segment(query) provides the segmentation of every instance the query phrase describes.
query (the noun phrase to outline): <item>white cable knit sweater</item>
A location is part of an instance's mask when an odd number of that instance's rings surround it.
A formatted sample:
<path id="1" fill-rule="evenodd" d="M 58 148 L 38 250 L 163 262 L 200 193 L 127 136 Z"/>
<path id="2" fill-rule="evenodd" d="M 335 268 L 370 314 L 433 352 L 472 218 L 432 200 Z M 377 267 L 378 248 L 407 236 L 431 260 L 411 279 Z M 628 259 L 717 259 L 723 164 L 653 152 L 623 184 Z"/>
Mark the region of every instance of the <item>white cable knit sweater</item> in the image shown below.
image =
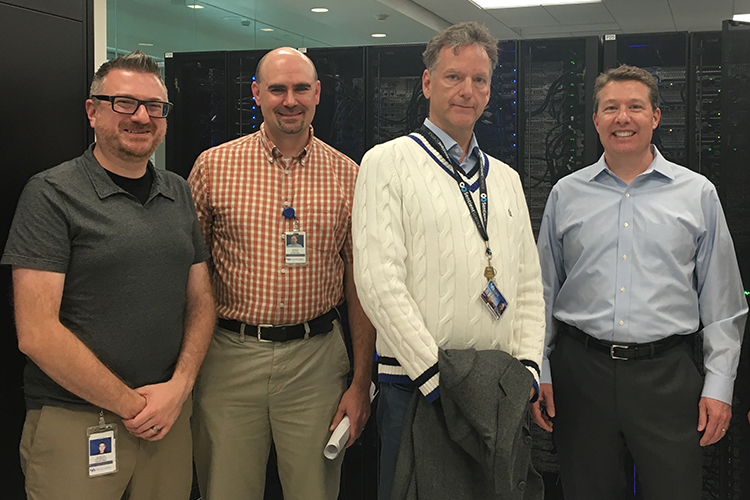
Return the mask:
<path id="1" fill-rule="evenodd" d="M 517 173 L 504 163 L 490 157 L 486 181 L 489 202 L 488 233 L 496 272 L 495 282 L 509 304 L 501 318 L 496 321 L 480 297 L 487 281 L 483 274 L 486 266 L 485 245 L 473 221 L 455 180 L 437 160 L 441 157 L 420 135 L 413 134 L 374 147 L 363 157 L 355 191 L 352 221 L 355 281 L 363 308 L 377 329 L 377 351 L 380 358 L 379 371 L 381 380 L 397 381 L 407 375 L 431 401 L 439 395 L 438 348 L 500 349 L 509 353 L 528 366 L 538 384 L 544 336 L 544 309 L 539 262 L 522 187 Z M 479 208 L 477 175 L 472 179 L 474 202 Z"/>

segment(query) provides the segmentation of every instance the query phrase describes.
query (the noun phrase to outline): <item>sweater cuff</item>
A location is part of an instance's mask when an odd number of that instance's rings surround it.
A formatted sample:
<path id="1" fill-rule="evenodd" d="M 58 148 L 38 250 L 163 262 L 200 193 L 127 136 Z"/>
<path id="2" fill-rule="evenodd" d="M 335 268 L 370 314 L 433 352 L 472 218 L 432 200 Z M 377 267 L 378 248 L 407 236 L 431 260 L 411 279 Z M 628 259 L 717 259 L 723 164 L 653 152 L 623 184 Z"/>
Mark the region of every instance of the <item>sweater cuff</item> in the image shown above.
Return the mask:
<path id="1" fill-rule="evenodd" d="M 534 393 L 534 394 L 532 398 L 528 401 L 532 404 L 537 402 L 539 398 L 539 386 L 538 382 L 535 380 L 533 381 Z"/>
<path id="2" fill-rule="evenodd" d="M 419 388 L 420 392 L 431 402 L 439 397 L 439 393 L 438 389 L 439 385 L 439 372 L 437 362 L 429 368 L 414 380 L 415 385 Z"/>

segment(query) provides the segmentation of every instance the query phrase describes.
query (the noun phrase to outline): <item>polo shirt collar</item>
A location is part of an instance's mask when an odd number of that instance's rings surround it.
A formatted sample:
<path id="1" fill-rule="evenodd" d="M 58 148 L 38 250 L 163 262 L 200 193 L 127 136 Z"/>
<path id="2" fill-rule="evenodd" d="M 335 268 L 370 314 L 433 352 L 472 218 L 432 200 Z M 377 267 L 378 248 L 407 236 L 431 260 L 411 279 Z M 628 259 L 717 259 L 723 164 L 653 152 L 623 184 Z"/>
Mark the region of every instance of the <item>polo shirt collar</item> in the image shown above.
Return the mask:
<path id="1" fill-rule="evenodd" d="M 103 199 L 118 193 L 128 193 L 115 184 L 93 154 L 96 143 L 92 143 L 83 155 L 83 166 L 98 196 Z M 152 199 L 155 195 L 161 195 L 173 201 L 175 200 L 175 195 L 167 184 L 164 179 L 164 173 L 154 168 L 153 164 L 149 160 L 147 167 L 152 173 L 152 183 L 151 190 L 148 200 Z"/>

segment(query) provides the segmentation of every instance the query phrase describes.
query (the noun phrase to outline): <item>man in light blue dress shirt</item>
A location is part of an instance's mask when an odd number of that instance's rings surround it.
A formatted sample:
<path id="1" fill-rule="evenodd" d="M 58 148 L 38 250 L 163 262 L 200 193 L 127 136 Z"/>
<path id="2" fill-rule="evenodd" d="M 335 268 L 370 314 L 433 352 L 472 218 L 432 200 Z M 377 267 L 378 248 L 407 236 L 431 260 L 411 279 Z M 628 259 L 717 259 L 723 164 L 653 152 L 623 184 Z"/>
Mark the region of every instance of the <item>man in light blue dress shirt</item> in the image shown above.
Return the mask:
<path id="1" fill-rule="evenodd" d="M 535 422 L 554 434 L 566 500 L 605 500 L 626 498 L 625 456 L 632 455 L 645 500 L 700 500 L 701 492 L 702 447 L 719 441 L 726 432 L 731 416 L 732 393 L 748 309 L 731 238 L 715 188 L 706 178 L 666 160 L 651 143 L 652 133 L 659 123 L 658 90 L 653 76 L 641 69 L 623 65 L 599 75 L 595 85 L 593 119 L 605 151 L 599 161 L 558 181 L 548 199 L 538 243 L 545 292 L 547 328 L 539 400 L 533 408 Z M 705 377 L 701 375 L 693 359 L 695 331 L 703 338 Z"/>

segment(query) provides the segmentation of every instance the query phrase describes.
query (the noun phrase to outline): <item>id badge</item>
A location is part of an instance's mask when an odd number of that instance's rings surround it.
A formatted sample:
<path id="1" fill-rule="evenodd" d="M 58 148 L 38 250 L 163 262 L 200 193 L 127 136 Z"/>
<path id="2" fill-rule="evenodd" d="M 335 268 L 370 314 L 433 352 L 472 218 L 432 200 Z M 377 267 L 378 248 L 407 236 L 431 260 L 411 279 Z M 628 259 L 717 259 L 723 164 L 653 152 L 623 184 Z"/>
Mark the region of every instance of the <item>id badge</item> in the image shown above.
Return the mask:
<path id="1" fill-rule="evenodd" d="M 303 266 L 307 265 L 307 240 L 305 232 L 302 231 L 284 232 L 285 254 L 285 263 L 289 266 Z"/>
<path id="2" fill-rule="evenodd" d="M 506 300 L 502 295 L 493 280 L 489 280 L 481 295 L 482 299 L 492 313 L 495 319 L 500 319 L 500 318 L 506 309 L 508 304 Z"/>
<path id="3" fill-rule="evenodd" d="M 117 428 L 116 424 L 105 424 L 101 413 L 99 425 L 87 428 L 88 446 L 87 445 L 88 457 L 88 473 L 89 477 L 95 477 L 110 474 L 117 472 L 116 447 Z"/>

